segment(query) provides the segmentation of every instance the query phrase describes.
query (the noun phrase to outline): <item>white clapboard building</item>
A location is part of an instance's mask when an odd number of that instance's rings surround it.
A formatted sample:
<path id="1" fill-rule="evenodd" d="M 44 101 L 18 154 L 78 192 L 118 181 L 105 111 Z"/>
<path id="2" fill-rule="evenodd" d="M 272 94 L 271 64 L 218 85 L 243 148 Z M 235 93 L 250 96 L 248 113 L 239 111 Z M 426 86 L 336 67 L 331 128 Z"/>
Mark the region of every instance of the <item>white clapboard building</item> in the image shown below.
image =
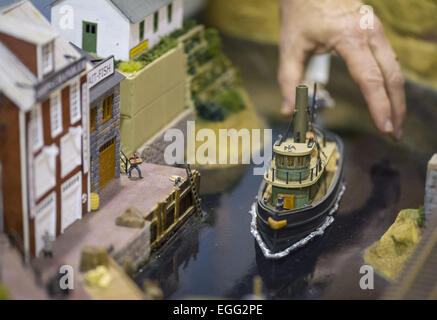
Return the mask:
<path id="1" fill-rule="evenodd" d="M 119 60 L 129 60 L 157 44 L 161 38 L 182 27 L 183 21 L 183 0 L 60 0 L 56 0 L 51 3 L 52 24 L 60 33 L 66 39 L 85 51 L 96 54 L 100 57 L 107 57 L 112 55 Z"/>
<path id="2" fill-rule="evenodd" d="M 40 255 L 44 242 L 48 235 L 54 240 L 76 221 L 89 211 L 90 178 L 89 103 L 89 91 L 87 81 L 88 66 L 85 57 L 78 52 L 68 43 L 60 37 L 58 33 L 29 1 L 16 1 L 9 5 L 0 6 L 0 128 L 0 152 L 2 213 L 1 224 L 5 232 L 16 239 L 17 243 L 27 258 Z"/>

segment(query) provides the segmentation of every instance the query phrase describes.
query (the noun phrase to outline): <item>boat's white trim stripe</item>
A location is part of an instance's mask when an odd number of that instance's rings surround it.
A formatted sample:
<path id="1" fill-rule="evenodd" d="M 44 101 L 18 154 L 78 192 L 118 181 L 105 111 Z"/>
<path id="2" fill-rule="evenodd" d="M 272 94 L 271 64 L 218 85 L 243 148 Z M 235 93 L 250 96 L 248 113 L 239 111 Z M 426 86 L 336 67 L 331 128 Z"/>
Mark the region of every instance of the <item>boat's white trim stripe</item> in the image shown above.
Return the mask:
<path id="1" fill-rule="evenodd" d="M 251 210 L 249 211 L 252 216 L 251 227 L 251 232 L 254 237 L 255 238 L 265 257 L 269 259 L 279 259 L 284 257 L 296 249 L 305 245 L 315 237 L 323 235 L 326 228 L 330 226 L 334 220 L 333 214 L 338 210 L 339 203 L 346 189 L 345 184 L 342 184 L 341 188 L 336 200 L 335 205 L 331 209 L 329 213 L 326 218 L 325 222 L 317 229 L 304 238 L 282 251 L 276 253 L 272 253 L 262 239 L 257 229 L 256 222 L 257 215 L 256 210 L 256 202 L 252 204 Z"/>

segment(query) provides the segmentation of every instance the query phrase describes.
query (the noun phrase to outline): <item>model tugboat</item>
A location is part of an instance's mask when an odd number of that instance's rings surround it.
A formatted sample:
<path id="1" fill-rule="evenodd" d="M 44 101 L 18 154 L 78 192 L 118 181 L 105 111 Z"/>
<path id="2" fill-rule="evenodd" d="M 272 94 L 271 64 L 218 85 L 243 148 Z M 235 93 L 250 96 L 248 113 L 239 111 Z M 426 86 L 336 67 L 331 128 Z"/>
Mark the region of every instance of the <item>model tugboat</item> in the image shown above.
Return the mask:
<path id="1" fill-rule="evenodd" d="M 257 196 L 257 202 L 253 210 L 252 232 L 266 257 L 271 258 L 284 256 L 297 247 L 307 242 L 317 235 L 322 234 L 324 230 L 333 220 L 332 215 L 337 209 L 339 200 L 344 191 L 344 186 L 342 182 L 343 162 L 343 143 L 337 135 L 322 130 L 314 126 L 312 122 L 313 112 L 316 105 L 316 86 L 315 88 L 312 108 L 308 106 L 308 87 L 301 85 L 296 88 L 296 109 L 286 133 L 275 142 L 273 149 L 274 157 L 265 174 Z M 287 137 L 292 130 L 293 136 Z"/>

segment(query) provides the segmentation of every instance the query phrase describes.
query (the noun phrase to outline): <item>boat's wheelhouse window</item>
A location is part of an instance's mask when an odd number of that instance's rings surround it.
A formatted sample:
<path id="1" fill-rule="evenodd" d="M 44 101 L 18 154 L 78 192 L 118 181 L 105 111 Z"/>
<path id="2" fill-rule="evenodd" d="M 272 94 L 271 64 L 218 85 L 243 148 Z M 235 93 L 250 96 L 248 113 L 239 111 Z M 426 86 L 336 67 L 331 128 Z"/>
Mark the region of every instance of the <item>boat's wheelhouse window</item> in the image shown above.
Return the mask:
<path id="1" fill-rule="evenodd" d="M 285 163 L 284 164 L 285 160 L 285 156 L 281 155 L 276 155 L 276 163 L 277 167 L 284 167 Z"/>

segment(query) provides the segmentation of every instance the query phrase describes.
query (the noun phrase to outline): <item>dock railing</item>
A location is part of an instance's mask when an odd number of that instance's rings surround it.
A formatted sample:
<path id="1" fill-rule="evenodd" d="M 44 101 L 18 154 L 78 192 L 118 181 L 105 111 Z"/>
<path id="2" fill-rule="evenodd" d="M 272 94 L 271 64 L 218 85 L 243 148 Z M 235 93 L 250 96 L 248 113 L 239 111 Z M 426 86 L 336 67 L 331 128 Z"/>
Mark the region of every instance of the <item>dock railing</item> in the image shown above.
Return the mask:
<path id="1" fill-rule="evenodd" d="M 160 246 L 189 216 L 197 211 L 197 207 L 196 200 L 192 192 L 191 183 L 194 183 L 196 190 L 199 190 L 200 184 L 200 173 L 196 170 L 192 170 L 192 176 L 193 182 L 190 181 L 189 177 L 185 178 L 174 188 L 172 192 L 161 201 L 145 215 L 145 219 L 151 222 L 151 233 L 150 238 L 151 248 L 154 249 Z"/>
<path id="2" fill-rule="evenodd" d="M 120 171 L 125 174 L 128 174 L 129 166 L 129 160 L 128 158 L 122 150 L 120 148 Z"/>

